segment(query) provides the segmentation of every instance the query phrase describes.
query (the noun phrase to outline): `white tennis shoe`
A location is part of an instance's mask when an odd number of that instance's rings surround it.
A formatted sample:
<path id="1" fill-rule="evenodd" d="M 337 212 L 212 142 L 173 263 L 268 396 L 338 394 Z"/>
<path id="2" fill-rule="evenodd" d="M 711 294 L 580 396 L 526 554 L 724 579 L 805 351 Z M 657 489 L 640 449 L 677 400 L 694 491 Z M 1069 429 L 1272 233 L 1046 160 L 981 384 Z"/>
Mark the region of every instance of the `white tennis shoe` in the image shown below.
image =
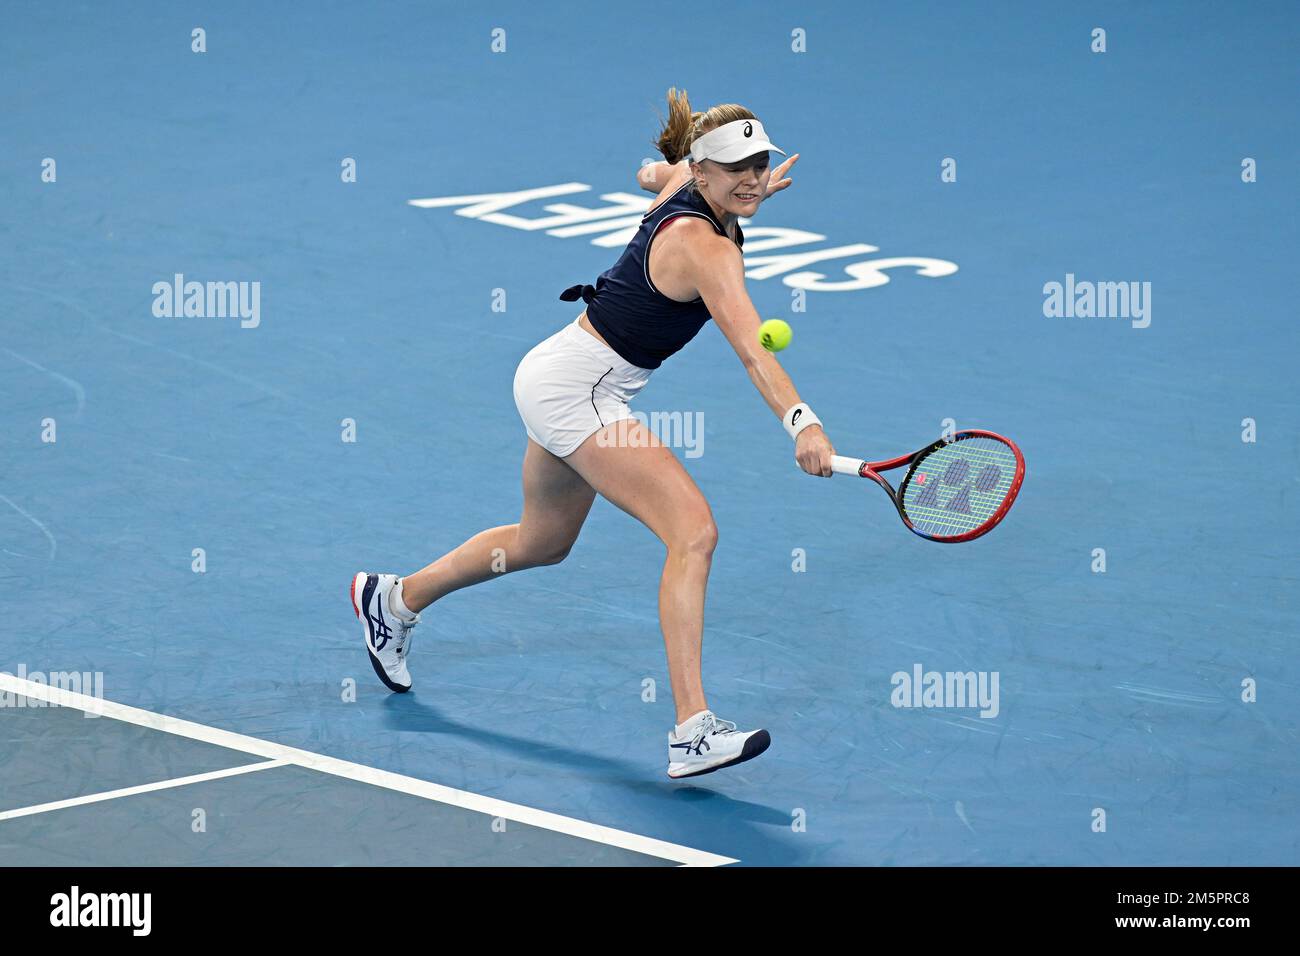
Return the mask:
<path id="1" fill-rule="evenodd" d="M 704 774 L 747 761 L 763 753 L 770 745 L 770 736 L 767 730 L 739 731 L 735 723 L 719 719 L 708 709 L 693 716 L 669 733 L 669 758 L 668 775 L 674 779 Z"/>
<path id="2" fill-rule="evenodd" d="M 411 631 L 420 620 L 418 613 L 412 620 L 404 621 L 392 608 L 389 602 L 390 596 L 398 581 L 397 575 L 360 572 L 354 576 L 351 587 L 351 598 L 356 615 L 363 623 L 363 633 L 370 661 L 379 679 L 392 691 L 402 693 L 409 690 L 412 683 L 406 662 L 411 642 Z"/>

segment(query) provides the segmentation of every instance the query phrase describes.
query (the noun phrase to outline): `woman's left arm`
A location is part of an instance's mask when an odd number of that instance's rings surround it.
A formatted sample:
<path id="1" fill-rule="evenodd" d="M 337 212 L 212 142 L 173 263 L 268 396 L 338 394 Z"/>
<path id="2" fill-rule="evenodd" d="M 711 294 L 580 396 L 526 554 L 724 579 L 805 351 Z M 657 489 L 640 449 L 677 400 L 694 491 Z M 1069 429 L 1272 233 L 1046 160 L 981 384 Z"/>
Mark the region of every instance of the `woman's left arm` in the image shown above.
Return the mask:
<path id="1" fill-rule="evenodd" d="M 801 154 L 795 153 L 773 170 L 764 199 L 770 198 L 776 193 L 790 186 L 793 181 L 785 175 L 793 166 Z"/>
<path id="2" fill-rule="evenodd" d="M 791 379 L 774 355 L 763 348 L 759 341 L 759 317 L 744 287 L 743 262 L 739 249 L 729 240 L 713 234 L 696 240 L 690 259 L 692 278 L 713 319 L 730 343 L 744 366 L 753 384 L 775 415 L 780 419 L 801 400 Z M 832 474 L 831 464 L 834 448 L 821 425 L 814 424 L 802 430 L 796 442 L 796 460 L 807 473 L 828 477 Z"/>

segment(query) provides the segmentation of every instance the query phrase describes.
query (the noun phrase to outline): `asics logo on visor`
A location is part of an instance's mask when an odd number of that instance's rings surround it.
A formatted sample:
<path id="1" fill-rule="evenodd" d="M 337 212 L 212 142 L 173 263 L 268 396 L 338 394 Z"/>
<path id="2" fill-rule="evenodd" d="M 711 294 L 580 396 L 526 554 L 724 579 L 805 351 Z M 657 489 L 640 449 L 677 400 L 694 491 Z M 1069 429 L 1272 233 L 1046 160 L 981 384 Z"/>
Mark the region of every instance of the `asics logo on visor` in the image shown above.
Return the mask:
<path id="1" fill-rule="evenodd" d="M 746 122 L 744 127 L 743 134 L 746 138 L 752 137 L 753 129 L 751 122 Z"/>

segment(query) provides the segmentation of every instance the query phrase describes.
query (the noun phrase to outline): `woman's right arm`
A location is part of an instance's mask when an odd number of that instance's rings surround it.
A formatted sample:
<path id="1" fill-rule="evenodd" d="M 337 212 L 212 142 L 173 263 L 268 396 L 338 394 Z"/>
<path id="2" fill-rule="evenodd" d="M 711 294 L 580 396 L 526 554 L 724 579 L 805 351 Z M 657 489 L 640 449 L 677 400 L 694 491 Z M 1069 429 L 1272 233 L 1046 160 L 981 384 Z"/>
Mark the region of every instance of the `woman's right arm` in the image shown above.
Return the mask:
<path id="1" fill-rule="evenodd" d="M 657 194 L 667 185 L 682 181 L 689 176 L 689 160 L 683 160 L 676 164 L 670 164 L 665 161 L 643 165 L 637 172 L 638 185 L 646 191 Z"/>

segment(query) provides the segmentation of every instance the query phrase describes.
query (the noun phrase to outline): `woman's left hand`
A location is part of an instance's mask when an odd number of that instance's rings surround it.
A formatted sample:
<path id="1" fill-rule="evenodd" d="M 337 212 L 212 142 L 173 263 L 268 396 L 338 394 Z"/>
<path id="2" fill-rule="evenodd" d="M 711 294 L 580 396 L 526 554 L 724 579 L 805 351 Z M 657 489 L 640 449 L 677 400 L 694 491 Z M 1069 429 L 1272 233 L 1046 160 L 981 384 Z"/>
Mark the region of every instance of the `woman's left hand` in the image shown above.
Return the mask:
<path id="1" fill-rule="evenodd" d="M 789 178 L 785 178 L 785 173 L 792 167 L 799 157 L 799 153 L 795 153 L 777 167 L 776 167 L 771 176 L 764 199 L 770 198 L 776 193 L 790 186 L 793 181 Z"/>

